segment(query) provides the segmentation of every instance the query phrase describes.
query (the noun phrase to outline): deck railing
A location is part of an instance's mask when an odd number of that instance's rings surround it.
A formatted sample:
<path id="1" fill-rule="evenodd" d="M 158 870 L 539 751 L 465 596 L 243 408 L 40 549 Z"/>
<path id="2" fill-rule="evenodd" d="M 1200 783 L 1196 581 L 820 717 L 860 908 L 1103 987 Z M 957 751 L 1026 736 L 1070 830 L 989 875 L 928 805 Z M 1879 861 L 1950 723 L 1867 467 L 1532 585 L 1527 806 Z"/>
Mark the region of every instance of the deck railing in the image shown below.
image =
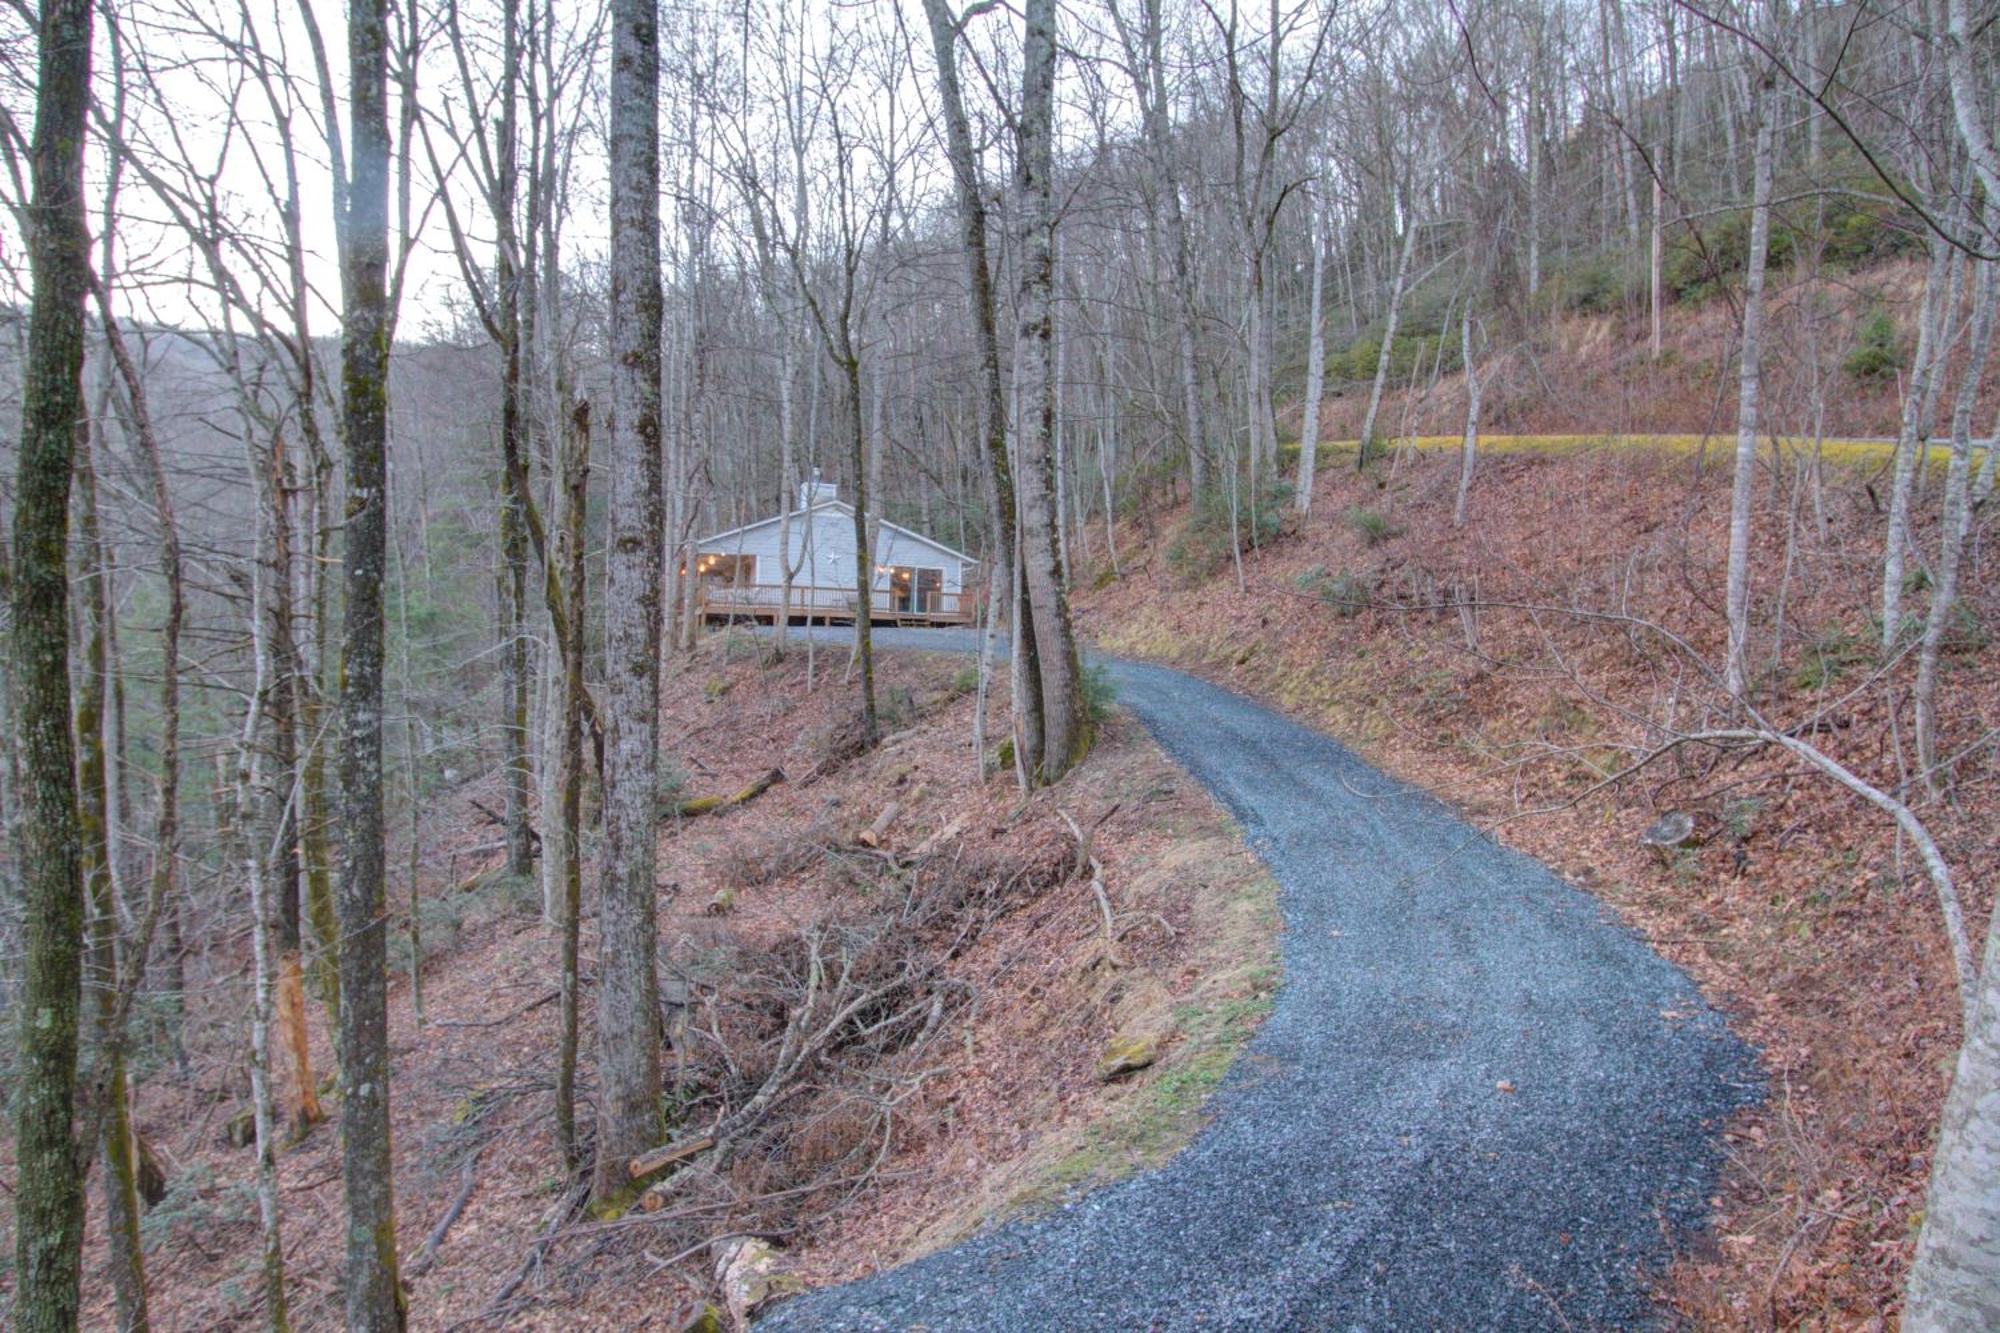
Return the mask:
<path id="1" fill-rule="evenodd" d="M 742 619 L 774 622 L 782 606 L 790 619 L 829 623 L 852 623 L 856 617 L 857 594 L 853 587 L 793 584 L 788 602 L 781 587 L 766 585 L 714 585 L 704 585 L 700 591 L 700 608 L 703 619 Z M 878 587 L 871 595 L 871 622 L 879 624 L 973 624 L 977 618 L 978 600 L 974 592 L 932 591 L 921 595 L 899 594 Z"/>

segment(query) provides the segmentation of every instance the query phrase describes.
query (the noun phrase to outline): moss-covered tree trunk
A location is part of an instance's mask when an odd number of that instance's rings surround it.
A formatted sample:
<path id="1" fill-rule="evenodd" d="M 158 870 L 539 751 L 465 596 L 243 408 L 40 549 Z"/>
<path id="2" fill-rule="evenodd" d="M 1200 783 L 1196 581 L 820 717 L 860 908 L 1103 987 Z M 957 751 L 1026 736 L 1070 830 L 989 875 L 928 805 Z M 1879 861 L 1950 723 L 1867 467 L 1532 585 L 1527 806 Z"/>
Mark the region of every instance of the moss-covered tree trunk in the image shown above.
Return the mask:
<path id="1" fill-rule="evenodd" d="M 528 479 L 522 444 L 524 435 L 521 296 L 522 276 L 515 214 L 517 194 L 517 114 L 521 45 L 519 0 L 507 0 L 503 7 L 502 71 L 491 206 L 495 230 L 495 321 L 500 335 L 503 478 L 501 540 L 507 590 L 505 740 L 505 827 L 508 873 L 525 879 L 533 873 L 529 802 L 532 771 L 529 747 L 530 648 L 528 629 Z"/>
<path id="2" fill-rule="evenodd" d="M 269 761 L 283 752 L 274 735 L 289 717 L 279 702 L 288 695 L 279 672 L 271 593 L 283 564 L 275 557 L 281 527 L 273 497 L 281 490 L 272 483 L 280 473 L 275 454 L 259 454 L 250 412 L 243 412 L 243 434 L 248 464 L 259 504 L 250 615 L 254 676 L 237 749 L 236 803 L 242 815 L 241 864 L 249 898 L 253 970 L 252 980 L 250 1073 L 260 1239 L 259 1265 L 265 1328 L 280 1333 L 289 1327 L 283 1260 L 281 1212 L 277 1184 L 277 1116 L 271 1037 L 278 978 L 275 955 L 280 931 L 277 868 L 284 860 L 289 775 Z"/>
<path id="3" fill-rule="evenodd" d="M 100 525 L 93 430 L 79 432 L 74 499 L 80 566 L 76 583 L 81 605 L 81 667 L 76 678 L 74 728 L 77 757 L 80 852 L 88 921 L 85 978 L 94 1020 L 91 1067 L 82 1087 L 84 1133 L 93 1122 L 99 1126 L 96 1145 L 79 1140 L 82 1151 L 101 1145 L 109 1275 L 121 1330 L 144 1330 L 148 1325 L 127 1075 L 117 1014 L 120 918 L 112 866 L 111 805 L 105 707 L 110 692 L 111 568 Z M 98 416 L 100 421 L 108 416 L 108 378 Z"/>
<path id="4" fill-rule="evenodd" d="M 989 223 L 980 171 L 956 65 L 958 23 L 945 0 L 925 0 L 965 261 L 979 358 L 980 474 L 993 535 L 988 548 L 990 601 L 997 601 L 1001 587 L 1012 588 L 1017 549 L 1015 482 L 1008 449 L 1008 418 L 998 333 L 997 305 L 987 238 Z M 1015 662 L 1012 679 L 1017 755 L 1031 767 L 1039 762 L 1042 727 L 1041 678 L 1034 664 L 1032 618 L 1015 623 Z M 993 607 L 989 606 L 981 641 L 980 688 L 985 688 L 990 663 Z M 984 698 L 975 716 L 976 764 L 984 773 Z"/>
<path id="5" fill-rule="evenodd" d="M 1057 537 L 1053 449 L 1057 387 L 1054 371 L 1054 289 L 1053 116 L 1056 59 L 1054 0 L 1031 0 L 1026 7 L 1022 94 L 1015 182 L 1021 201 L 1019 332 L 1016 375 L 1021 404 L 1019 435 L 1019 539 L 1022 597 L 1031 614 L 1042 709 L 1042 744 L 1039 764 L 1028 774 L 1035 782 L 1052 783 L 1082 758 L 1090 743 L 1090 729 Z"/>
<path id="6" fill-rule="evenodd" d="M 324 1118 L 318 1101 L 305 1024 L 302 969 L 303 919 L 299 806 L 290 796 L 299 779 L 301 746 L 310 747 L 312 738 L 302 732 L 301 708 L 304 692 L 304 663 L 298 648 L 293 609 L 295 566 L 291 505 L 292 471 L 282 433 L 274 437 L 261 486 L 269 521 L 271 569 L 267 583 L 269 606 L 266 625 L 274 674 L 268 697 L 270 782 L 282 795 L 274 814 L 276 825 L 269 857 L 268 882 L 276 925 L 276 987 L 279 1035 L 284 1047 L 283 1065 L 292 1088 L 288 1109 L 293 1136 L 302 1136 Z"/>
<path id="7" fill-rule="evenodd" d="M 392 1166 L 387 1018 L 385 841 L 383 795 L 383 582 L 386 564 L 386 441 L 391 321 L 387 292 L 387 190 L 391 149 L 386 104 L 388 30 L 385 0 L 354 0 L 349 9 L 350 178 L 343 236 L 343 433 L 346 455 L 343 652 L 340 676 L 339 801 L 344 843 L 336 900 L 340 986 L 338 1048 L 343 1090 L 342 1136 L 346 1215 L 344 1283 L 347 1327 L 365 1333 L 403 1328 L 407 1314 L 398 1275 Z"/>
<path id="8" fill-rule="evenodd" d="M 558 753 L 559 823 L 556 839 L 561 878 L 558 915 L 561 935 L 559 1056 L 556 1095 L 557 1135 L 567 1165 L 574 1169 L 582 1160 L 574 1115 L 579 1023 L 578 982 L 581 905 L 581 802 L 584 772 L 583 754 L 586 561 L 586 514 L 590 440 L 588 404 L 578 404 L 573 412 L 561 459 L 562 512 L 555 556 L 569 614 L 561 636 L 562 683 Z"/>
<path id="9" fill-rule="evenodd" d="M 855 635 L 862 737 L 865 745 L 872 746 L 878 738 L 879 727 L 876 703 L 872 625 L 872 583 L 877 555 L 869 539 L 868 448 L 863 416 L 859 354 L 853 349 L 850 317 L 843 313 L 839 355 L 848 419 L 848 440 L 854 487 L 852 521 L 857 553 L 855 563 Z"/>
<path id="10" fill-rule="evenodd" d="M 611 355 L 610 506 L 605 593 L 605 669 L 604 842 L 601 856 L 597 1017 L 598 1127 L 593 1192 L 601 1201 L 627 1189 L 626 1163 L 661 1140 L 660 1024 L 655 973 L 658 737 L 657 706 L 663 586 L 663 519 L 661 457 L 661 283 L 659 267 L 659 47 L 657 7 L 649 0 L 614 0 L 611 13 L 609 334 Z"/>
<path id="11" fill-rule="evenodd" d="M 16 492 L 13 583 L 15 701 L 21 777 L 21 878 L 25 940 L 19 1054 L 13 1098 L 16 1140 L 16 1265 L 13 1319 L 22 1333 L 68 1333 L 77 1326 L 84 1187 L 74 1124 L 84 915 L 68 663 L 68 506 L 76 441 L 86 422 L 81 380 L 89 257 L 82 189 L 84 139 L 90 96 L 92 6 L 85 0 L 45 0 L 40 11 L 29 247 L 32 287 Z"/>

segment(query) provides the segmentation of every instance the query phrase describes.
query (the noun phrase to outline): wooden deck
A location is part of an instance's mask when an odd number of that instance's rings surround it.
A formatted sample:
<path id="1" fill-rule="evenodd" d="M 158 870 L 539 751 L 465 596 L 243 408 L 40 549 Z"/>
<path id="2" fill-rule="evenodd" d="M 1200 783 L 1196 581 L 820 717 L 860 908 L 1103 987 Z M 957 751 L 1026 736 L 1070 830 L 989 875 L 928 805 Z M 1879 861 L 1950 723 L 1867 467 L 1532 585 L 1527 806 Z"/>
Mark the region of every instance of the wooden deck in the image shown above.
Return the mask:
<path id="1" fill-rule="evenodd" d="M 922 598 L 920 605 L 878 589 L 871 601 L 870 624 L 890 626 L 964 626 L 976 623 L 978 601 L 973 593 L 937 592 Z M 771 624 L 781 615 L 782 590 L 776 586 L 748 585 L 740 586 L 703 586 L 698 602 L 703 623 L 749 622 Z M 790 624 L 853 624 L 857 620 L 855 589 L 795 585 L 782 610 Z"/>

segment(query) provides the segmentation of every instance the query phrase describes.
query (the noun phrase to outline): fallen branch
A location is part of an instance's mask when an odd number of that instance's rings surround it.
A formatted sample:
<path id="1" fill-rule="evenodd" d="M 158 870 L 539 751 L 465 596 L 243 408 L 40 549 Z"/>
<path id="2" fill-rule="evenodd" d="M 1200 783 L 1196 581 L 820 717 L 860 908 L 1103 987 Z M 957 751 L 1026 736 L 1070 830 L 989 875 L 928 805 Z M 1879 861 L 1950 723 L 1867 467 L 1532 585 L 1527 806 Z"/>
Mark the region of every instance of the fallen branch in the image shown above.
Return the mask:
<path id="1" fill-rule="evenodd" d="M 627 1164 L 628 1175 L 635 1181 L 654 1174 L 667 1166 L 712 1147 L 715 1141 L 706 1135 L 667 1144 L 636 1156 Z"/>
<path id="2" fill-rule="evenodd" d="M 945 825 L 924 839 L 914 850 L 913 855 L 920 858 L 928 855 L 936 848 L 958 836 L 966 818 L 961 814 L 955 816 Z"/>
<path id="3" fill-rule="evenodd" d="M 435 1019 L 429 1020 L 432 1026 L 451 1028 L 481 1028 L 502 1026 L 542 1006 L 552 1002 L 560 996 L 560 990 L 552 990 L 498 1018 L 475 1020 L 457 1020 Z"/>
<path id="4" fill-rule="evenodd" d="M 1077 842 L 1077 875 L 1088 872 L 1089 884 L 1098 906 L 1103 925 L 1103 957 L 1110 966 L 1121 969 L 1126 963 L 1117 951 L 1117 941 L 1121 938 L 1103 881 L 1103 866 L 1091 851 L 1091 844 L 1097 831 L 1119 807 L 1114 803 L 1095 821 L 1087 833 L 1066 811 L 1058 809 L 1058 814 Z"/>
<path id="5" fill-rule="evenodd" d="M 429 1233 L 418 1255 L 405 1269 L 410 1277 L 422 1276 L 434 1263 L 437 1253 L 448 1233 L 463 1211 L 475 1189 L 478 1160 L 486 1145 L 482 1144 L 466 1155 L 462 1166 L 459 1187 L 449 1206 Z"/>
<path id="6" fill-rule="evenodd" d="M 503 828 L 507 827 L 507 820 L 475 798 L 468 797 L 468 803 L 491 825 Z M 542 846 L 542 837 L 530 822 L 526 829 L 532 848 L 538 853 Z"/>
<path id="7" fill-rule="evenodd" d="M 773 768 L 742 789 L 732 794 L 717 794 L 693 798 L 675 804 L 670 813 L 682 817 L 691 817 L 718 813 L 745 804 L 763 794 L 773 786 L 786 781 L 782 769 Z"/>
<path id="8" fill-rule="evenodd" d="M 451 1327 L 455 1329 L 496 1319 L 506 1314 L 508 1303 L 540 1265 L 549 1248 L 562 1236 L 571 1218 L 582 1209 L 589 1196 L 589 1183 L 587 1179 L 572 1188 L 551 1212 L 543 1233 L 530 1244 L 527 1255 L 483 1311 Z"/>

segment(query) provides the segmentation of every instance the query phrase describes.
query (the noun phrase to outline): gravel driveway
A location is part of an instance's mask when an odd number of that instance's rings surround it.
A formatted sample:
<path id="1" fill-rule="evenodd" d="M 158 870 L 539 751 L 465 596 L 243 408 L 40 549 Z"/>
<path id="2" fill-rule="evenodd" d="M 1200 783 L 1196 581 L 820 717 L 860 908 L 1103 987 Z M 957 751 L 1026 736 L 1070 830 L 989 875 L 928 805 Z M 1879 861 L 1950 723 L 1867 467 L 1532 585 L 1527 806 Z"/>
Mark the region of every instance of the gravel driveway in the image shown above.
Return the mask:
<path id="1" fill-rule="evenodd" d="M 1613 920 L 1605 907 L 1532 860 L 1493 843 L 1429 796 L 1387 778 L 1335 743 L 1223 689 L 1159 666 L 1112 662 L 1119 702 L 1233 814 L 1281 887 L 1283 979 L 1273 1011 L 1210 1105 L 1214 1121 L 1165 1166 L 878 1276 L 796 1299 L 759 1322 L 759 1330 L 1386 1329 L 1611 1328 L 1657 1322 L 1645 1281 L 1669 1259 L 1674 1236 L 1702 1225 L 1719 1163 L 1722 1119 L 1758 1095 L 1755 1061 L 1683 975 Z M 972 637 L 960 631 L 876 631 L 879 645 L 963 651 Z"/>

